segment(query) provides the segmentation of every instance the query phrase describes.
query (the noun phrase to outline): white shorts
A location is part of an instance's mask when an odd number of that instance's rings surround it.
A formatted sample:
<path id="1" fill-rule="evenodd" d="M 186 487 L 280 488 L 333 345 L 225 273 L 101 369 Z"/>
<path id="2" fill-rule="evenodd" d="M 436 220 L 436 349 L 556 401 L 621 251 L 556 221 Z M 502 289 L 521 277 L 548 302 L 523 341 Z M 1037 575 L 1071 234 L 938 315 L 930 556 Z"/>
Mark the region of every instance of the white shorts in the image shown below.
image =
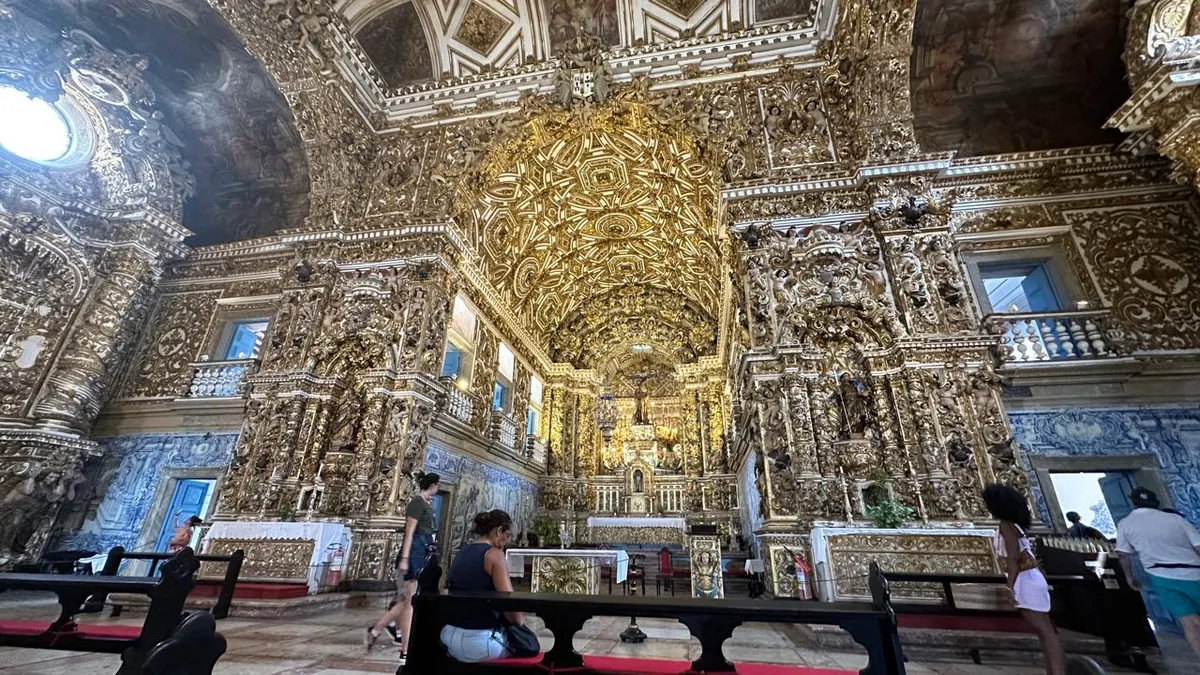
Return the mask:
<path id="1" fill-rule="evenodd" d="M 451 657 L 457 661 L 464 663 L 475 663 L 483 661 L 505 658 L 509 655 L 505 645 L 504 635 L 500 630 L 486 629 L 465 629 L 450 625 L 445 625 L 441 631 L 440 639 Z"/>
<path id="2" fill-rule="evenodd" d="M 1014 585 L 1013 592 L 1014 603 L 1016 608 L 1039 612 L 1050 612 L 1051 604 L 1048 583 L 1039 569 L 1031 569 L 1020 572 Z"/>

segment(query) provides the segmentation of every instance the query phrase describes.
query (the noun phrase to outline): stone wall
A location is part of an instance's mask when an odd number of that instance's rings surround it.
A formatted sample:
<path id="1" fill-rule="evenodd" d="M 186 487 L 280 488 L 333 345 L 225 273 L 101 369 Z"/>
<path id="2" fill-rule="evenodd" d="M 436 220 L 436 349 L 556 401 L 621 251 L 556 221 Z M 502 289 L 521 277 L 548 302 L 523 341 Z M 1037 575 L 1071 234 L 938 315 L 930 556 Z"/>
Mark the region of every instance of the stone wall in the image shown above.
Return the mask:
<path id="1" fill-rule="evenodd" d="M 1049 514 L 1043 490 L 1032 470 L 1029 456 L 1095 457 L 1152 454 L 1156 458 L 1159 472 L 1169 491 L 1173 506 L 1194 523 L 1200 523 L 1200 410 L 1193 406 L 1099 408 L 1010 412 L 1010 421 L 1016 439 L 1023 451 L 1022 464 L 1030 476 L 1031 492 L 1043 520 L 1048 520 Z"/>
<path id="2" fill-rule="evenodd" d="M 453 486 L 454 496 L 451 505 L 450 519 L 443 550 L 453 553 L 474 540 L 471 529 L 475 515 L 483 511 L 502 508 L 513 517 L 513 537 L 530 530 L 537 501 L 537 484 L 513 473 L 456 452 L 436 441 L 430 441 L 425 456 L 425 471 L 438 473 L 445 487 Z"/>
<path id="3" fill-rule="evenodd" d="M 128 435 L 99 441 L 105 455 L 90 477 L 94 486 L 94 499 L 77 503 L 76 519 L 82 519 L 82 526 L 76 531 L 59 537 L 53 546 L 60 550 L 93 550 L 101 554 L 117 545 L 132 549 L 149 549 L 162 526 L 162 514 L 154 511 L 164 480 L 175 470 L 206 470 L 209 477 L 219 477 L 227 466 L 238 438 L 236 433 L 210 434 L 177 433 Z"/>

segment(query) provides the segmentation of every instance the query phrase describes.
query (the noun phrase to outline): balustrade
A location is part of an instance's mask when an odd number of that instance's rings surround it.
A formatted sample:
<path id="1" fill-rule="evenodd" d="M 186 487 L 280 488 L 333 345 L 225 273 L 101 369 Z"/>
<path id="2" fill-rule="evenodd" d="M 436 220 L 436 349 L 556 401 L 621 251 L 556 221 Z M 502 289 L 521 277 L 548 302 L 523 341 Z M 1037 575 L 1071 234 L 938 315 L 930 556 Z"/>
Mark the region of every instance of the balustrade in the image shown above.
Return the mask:
<path id="1" fill-rule="evenodd" d="M 539 465 L 544 464 L 546 458 L 545 451 L 545 446 L 541 439 L 536 436 L 531 434 L 526 437 L 525 448 L 525 458 Z"/>
<path id="2" fill-rule="evenodd" d="M 189 386 L 188 397 L 196 398 L 235 397 L 242 394 L 245 379 L 257 366 L 257 360 L 233 360 L 229 361 L 203 362 L 191 364 L 192 378 Z"/>
<path id="3" fill-rule="evenodd" d="M 501 411 L 493 411 L 491 419 L 491 423 L 489 431 L 489 436 L 492 440 L 496 441 L 504 447 L 515 450 L 516 448 L 516 434 L 517 428 L 515 422 Z"/>
<path id="4" fill-rule="evenodd" d="M 447 391 L 445 411 L 453 418 L 467 424 L 471 423 L 474 412 L 474 400 L 469 394 L 461 390 L 454 379 L 449 377 L 445 377 L 440 379 Z"/>
<path id="5" fill-rule="evenodd" d="M 1006 361 L 1020 363 L 1084 360 L 1114 357 L 1119 346 L 1119 332 L 1109 328 L 1107 310 L 1041 313 L 994 314 L 985 318 L 985 324 L 992 333 L 1001 335 Z"/>
<path id="6" fill-rule="evenodd" d="M 657 490 L 657 511 L 664 513 L 675 513 L 684 511 L 684 490 L 683 486 L 669 485 L 660 485 Z"/>
<path id="7" fill-rule="evenodd" d="M 596 486 L 596 511 L 603 513 L 615 513 L 620 511 L 621 495 L 621 488 L 618 486 Z"/>

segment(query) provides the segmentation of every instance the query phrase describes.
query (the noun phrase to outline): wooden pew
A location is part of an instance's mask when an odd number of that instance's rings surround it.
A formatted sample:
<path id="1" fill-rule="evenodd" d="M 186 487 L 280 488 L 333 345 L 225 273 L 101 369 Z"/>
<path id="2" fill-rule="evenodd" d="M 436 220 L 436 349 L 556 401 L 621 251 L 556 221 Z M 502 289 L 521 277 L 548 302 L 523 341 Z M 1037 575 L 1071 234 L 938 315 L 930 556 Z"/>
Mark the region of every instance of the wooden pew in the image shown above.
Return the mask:
<path id="1" fill-rule="evenodd" d="M 58 596 L 60 616 L 52 622 L 0 620 L 0 646 L 122 654 L 122 664 L 116 675 L 211 675 L 213 666 L 225 650 L 225 639 L 215 631 L 214 618 L 204 615 L 184 618 L 183 605 L 193 585 L 199 562 L 190 548 L 185 548 L 163 564 L 161 577 L 76 576 L 71 575 L 0 573 L 0 592 L 7 590 L 50 591 Z M 90 596 L 110 593 L 134 593 L 149 596 L 150 606 L 141 628 L 111 625 L 79 625 L 75 621 Z"/>
<path id="2" fill-rule="evenodd" d="M 904 583 L 917 583 L 942 586 L 943 602 L 926 603 L 922 602 L 892 603 L 893 609 L 900 618 L 899 623 L 913 625 L 905 617 L 933 617 L 946 619 L 951 623 L 940 623 L 935 627 L 940 630 L 988 630 L 981 626 L 979 620 L 995 619 L 1010 628 L 1019 627 L 1022 632 L 1033 633 L 1015 608 L 983 609 L 959 607 L 952 587 L 961 584 L 1007 584 L 1005 575 L 983 575 L 883 572 L 889 584 Z M 1065 594 L 1082 592 L 1092 594 L 1106 594 L 1103 582 L 1092 573 L 1079 575 L 1046 575 L 1053 601 L 1052 615 L 1056 623 L 1062 623 L 1062 607 Z M 1144 656 L 1136 660 L 1130 653 L 1128 666 L 1140 670 L 1146 667 Z M 970 656 L 977 665 L 983 663 L 979 649 L 969 649 Z M 1108 644 L 1113 636 L 1073 626 L 1079 630 L 1103 637 Z M 1116 625 L 1111 620 L 1094 624 L 1103 627 Z M 962 620 L 961 627 L 953 626 L 953 622 Z M 1110 653 L 1109 657 L 1112 661 L 1115 654 Z"/>
<path id="3" fill-rule="evenodd" d="M 519 593 L 455 593 L 439 594 L 423 592 L 414 598 L 413 632 L 406 663 L 397 675 L 461 675 L 514 674 L 576 671 L 587 673 L 582 656 L 573 649 L 572 638 L 589 619 L 598 616 L 672 618 L 682 622 L 701 643 L 702 653 L 692 664 L 692 671 L 716 674 L 734 672 L 734 666 L 722 654 L 722 645 L 743 622 L 765 622 L 827 624 L 843 627 L 866 651 L 870 660 L 861 675 L 904 675 L 905 669 L 894 617 L 888 602 L 886 580 L 875 569 L 871 579 L 873 603 L 826 603 L 645 597 L 637 596 L 586 596 Z M 540 664 L 496 662 L 464 665 L 449 658 L 438 638 L 450 612 L 479 612 L 521 611 L 539 616 L 554 635 L 554 647 L 542 656 Z"/>
<path id="4" fill-rule="evenodd" d="M 244 551 L 239 549 L 228 555 L 219 555 L 199 554 L 194 556 L 199 563 L 209 562 L 226 563 L 226 571 L 221 583 L 217 598 L 210 612 L 215 619 L 227 619 L 245 557 Z M 158 552 L 128 552 L 121 545 L 111 549 L 100 574 L 107 576 L 116 576 L 119 571 L 121 562 L 128 560 L 151 560 L 150 576 L 154 576 L 159 564 L 172 558 L 174 554 Z M 107 598 L 94 596 L 88 602 L 87 611 L 100 611 Z M 122 605 L 114 602 L 111 617 L 119 617 L 122 612 Z"/>

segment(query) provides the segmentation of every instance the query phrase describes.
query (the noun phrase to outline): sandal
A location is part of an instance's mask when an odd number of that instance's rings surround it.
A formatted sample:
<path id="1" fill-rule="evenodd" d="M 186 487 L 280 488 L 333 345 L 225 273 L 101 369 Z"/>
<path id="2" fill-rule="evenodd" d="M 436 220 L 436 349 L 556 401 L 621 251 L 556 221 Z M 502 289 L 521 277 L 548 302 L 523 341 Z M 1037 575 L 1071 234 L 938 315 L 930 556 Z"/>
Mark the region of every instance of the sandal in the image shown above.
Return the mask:
<path id="1" fill-rule="evenodd" d="M 375 642 L 381 634 L 374 630 L 372 626 L 366 629 L 366 635 L 364 641 L 366 651 L 370 652 Z"/>

